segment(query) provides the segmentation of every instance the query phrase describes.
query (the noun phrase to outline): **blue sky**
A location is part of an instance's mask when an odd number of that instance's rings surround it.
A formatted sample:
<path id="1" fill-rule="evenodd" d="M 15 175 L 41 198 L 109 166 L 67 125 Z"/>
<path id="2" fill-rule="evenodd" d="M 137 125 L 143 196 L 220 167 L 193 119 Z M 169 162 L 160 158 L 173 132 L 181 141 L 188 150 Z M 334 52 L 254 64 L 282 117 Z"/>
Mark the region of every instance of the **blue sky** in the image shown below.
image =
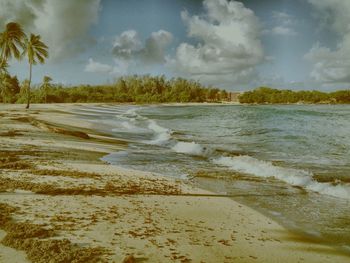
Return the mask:
<path id="1" fill-rule="evenodd" d="M 50 75 L 56 83 L 73 84 L 95 84 L 110 83 L 120 76 L 134 74 L 163 74 L 170 78 L 177 76 L 199 80 L 203 84 L 216 86 L 230 90 L 248 90 L 264 84 L 278 88 L 330 90 L 349 87 L 350 77 L 350 0 L 244 0 L 240 1 L 218 0 L 90 0 L 0 0 L 0 27 L 9 21 L 19 21 L 28 32 L 39 33 L 50 48 L 50 58 L 46 64 L 34 67 L 34 82 L 39 83 L 44 75 Z M 28 67 L 24 61 L 20 62 L 12 61 L 10 71 L 22 80 L 28 76 Z"/>

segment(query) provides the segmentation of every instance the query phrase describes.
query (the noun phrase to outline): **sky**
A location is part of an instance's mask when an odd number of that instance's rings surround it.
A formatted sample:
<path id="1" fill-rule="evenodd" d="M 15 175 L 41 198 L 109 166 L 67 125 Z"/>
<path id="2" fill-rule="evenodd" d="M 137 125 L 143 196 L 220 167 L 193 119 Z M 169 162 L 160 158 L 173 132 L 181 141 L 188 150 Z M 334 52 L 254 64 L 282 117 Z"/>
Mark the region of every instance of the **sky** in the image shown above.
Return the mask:
<path id="1" fill-rule="evenodd" d="M 49 47 L 50 56 L 45 65 L 34 66 L 33 77 L 34 83 L 39 83 L 45 75 L 51 76 L 55 82 L 67 85 L 111 83 L 121 76 L 138 74 L 163 75 L 169 78 L 182 77 L 197 80 L 204 85 L 210 85 L 234 91 L 248 90 L 261 86 L 268 86 L 284 89 L 313 89 L 326 91 L 349 88 L 350 80 L 350 0 L 243 0 L 239 1 L 219 0 L 51 0 L 0 0 L 0 31 L 8 21 L 20 22 L 27 33 L 41 34 L 43 40 Z M 10 72 L 17 75 L 20 80 L 28 79 L 29 69 L 28 64 L 24 61 L 10 61 Z"/>

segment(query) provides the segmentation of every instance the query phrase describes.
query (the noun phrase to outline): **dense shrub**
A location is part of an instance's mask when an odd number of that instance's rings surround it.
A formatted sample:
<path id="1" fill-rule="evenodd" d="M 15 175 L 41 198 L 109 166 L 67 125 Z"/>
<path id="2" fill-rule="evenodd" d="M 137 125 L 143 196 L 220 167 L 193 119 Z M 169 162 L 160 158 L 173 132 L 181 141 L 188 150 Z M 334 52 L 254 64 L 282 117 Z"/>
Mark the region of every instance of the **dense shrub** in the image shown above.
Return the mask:
<path id="1" fill-rule="evenodd" d="M 239 101 L 242 103 L 255 103 L 260 104 L 279 103 L 283 104 L 294 103 L 350 103 L 350 90 L 343 90 L 329 93 L 317 91 L 302 91 L 282 90 L 274 89 L 266 87 L 261 87 L 252 91 L 246 92 L 239 96 Z"/>
<path id="2" fill-rule="evenodd" d="M 153 77 L 151 76 L 129 76 L 118 79 L 114 84 L 93 86 L 89 85 L 70 86 L 68 87 L 57 84 L 52 84 L 48 81 L 32 89 L 31 98 L 32 103 L 71 103 L 94 102 L 122 102 L 129 103 L 133 102 L 140 103 L 186 102 L 192 102 L 217 101 L 228 100 L 228 96 L 227 92 L 222 90 L 204 87 L 197 82 L 179 78 L 174 78 L 167 81 L 164 76 Z M 25 102 L 26 97 L 25 86 L 25 82 L 22 86 L 23 93 L 21 92 L 9 102 L 16 102 L 21 103 Z"/>

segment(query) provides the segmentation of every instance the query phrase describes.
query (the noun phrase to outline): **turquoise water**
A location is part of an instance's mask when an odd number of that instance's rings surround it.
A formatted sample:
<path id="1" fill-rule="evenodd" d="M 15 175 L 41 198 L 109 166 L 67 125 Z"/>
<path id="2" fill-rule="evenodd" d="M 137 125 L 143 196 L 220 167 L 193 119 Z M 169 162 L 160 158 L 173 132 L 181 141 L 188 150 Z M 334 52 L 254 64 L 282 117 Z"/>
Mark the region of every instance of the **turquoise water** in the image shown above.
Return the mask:
<path id="1" fill-rule="evenodd" d="M 240 105 L 166 106 L 118 106 L 106 105 L 98 107 L 83 107 L 75 112 L 93 123 L 102 131 L 129 142 L 128 149 L 105 157 L 108 162 L 129 168 L 149 171 L 182 178 L 214 191 L 234 196 L 233 198 L 252 207 L 273 218 L 292 230 L 301 232 L 323 242 L 334 244 L 347 251 L 350 245 L 350 106 L 341 105 L 245 106 Z"/>

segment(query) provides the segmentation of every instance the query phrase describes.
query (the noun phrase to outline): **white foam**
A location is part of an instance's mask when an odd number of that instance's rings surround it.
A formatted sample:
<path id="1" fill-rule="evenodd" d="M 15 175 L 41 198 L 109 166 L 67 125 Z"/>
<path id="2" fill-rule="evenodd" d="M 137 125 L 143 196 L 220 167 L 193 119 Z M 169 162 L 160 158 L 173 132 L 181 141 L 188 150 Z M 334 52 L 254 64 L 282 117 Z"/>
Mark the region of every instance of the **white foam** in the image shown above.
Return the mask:
<path id="1" fill-rule="evenodd" d="M 139 109 L 137 108 L 132 108 L 128 110 L 123 114 L 135 117 L 139 115 L 135 112 Z"/>
<path id="2" fill-rule="evenodd" d="M 313 174 L 307 171 L 289 168 L 279 167 L 274 165 L 270 162 L 259 160 L 249 156 L 239 156 L 235 157 L 221 157 L 212 161 L 217 164 L 228 167 L 236 171 L 261 177 L 273 177 L 280 180 L 290 184 L 294 186 L 298 186 L 303 187 L 308 190 L 314 191 L 319 193 L 341 198 L 350 199 L 350 186 L 338 184 L 339 185 L 333 185 L 330 183 L 322 183 L 318 182 L 312 178 Z"/>
<path id="3" fill-rule="evenodd" d="M 200 156 L 204 154 L 205 150 L 201 145 L 194 142 L 179 142 L 171 148 L 173 150 L 178 153 L 183 153 L 193 155 L 198 155 Z"/>
<path id="4" fill-rule="evenodd" d="M 125 129 L 130 130 L 136 129 L 137 127 L 133 125 L 129 122 L 127 121 L 122 122 L 121 124 Z"/>
<path id="5" fill-rule="evenodd" d="M 154 132 L 156 136 L 155 137 L 154 139 L 148 142 L 148 143 L 157 145 L 161 145 L 165 143 L 171 139 L 171 130 L 170 130 L 159 125 L 153 120 L 149 120 L 149 123 L 148 128 Z"/>

